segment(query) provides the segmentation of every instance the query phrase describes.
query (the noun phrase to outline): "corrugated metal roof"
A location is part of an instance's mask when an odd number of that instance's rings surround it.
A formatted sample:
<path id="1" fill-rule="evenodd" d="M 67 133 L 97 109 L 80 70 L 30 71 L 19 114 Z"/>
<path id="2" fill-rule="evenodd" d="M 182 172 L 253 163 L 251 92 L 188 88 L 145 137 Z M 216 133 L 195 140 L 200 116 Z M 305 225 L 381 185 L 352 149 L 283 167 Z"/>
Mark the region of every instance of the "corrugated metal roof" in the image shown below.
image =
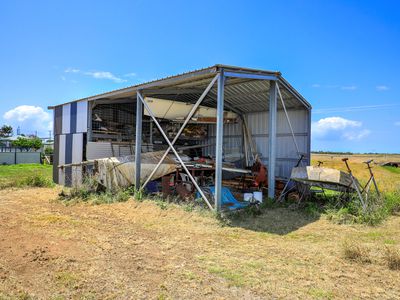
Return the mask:
<path id="1" fill-rule="evenodd" d="M 259 70 L 225 65 L 216 65 L 209 67 L 187 72 L 116 90 L 76 100 L 71 102 L 83 101 L 86 100 L 90 101 L 100 99 L 117 99 L 121 98 L 136 97 L 136 90 L 142 90 L 146 94 L 151 92 L 151 96 L 167 99 L 186 102 L 195 102 L 200 96 L 204 89 L 210 82 L 217 72 L 221 70 L 239 73 L 246 73 L 264 75 L 274 75 L 278 77 L 279 86 L 287 108 L 289 109 L 302 107 L 311 108 L 310 104 L 282 77 L 280 72 Z M 268 110 L 268 103 L 269 81 L 265 80 L 234 78 L 228 78 L 225 85 L 225 90 L 224 97 L 226 105 L 236 109 L 243 113 Z M 215 105 L 217 91 L 216 84 L 204 100 L 203 105 Z M 278 101 L 278 108 L 280 108 L 280 101 Z"/>

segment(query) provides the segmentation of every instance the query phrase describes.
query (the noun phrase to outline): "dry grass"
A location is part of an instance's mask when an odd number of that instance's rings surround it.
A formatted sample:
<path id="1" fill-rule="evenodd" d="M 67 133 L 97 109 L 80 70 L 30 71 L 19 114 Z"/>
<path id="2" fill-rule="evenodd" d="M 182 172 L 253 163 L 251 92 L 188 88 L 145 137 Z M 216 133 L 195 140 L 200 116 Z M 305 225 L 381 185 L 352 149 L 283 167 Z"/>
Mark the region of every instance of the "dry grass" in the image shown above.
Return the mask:
<path id="1" fill-rule="evenodd" d="M 370 252 L 370 250 L 364 246 L 363 246 L 357 243 L 359 242 L 352 240 L 354 241 L 345 241 L 343 245 L 343 249 L 344 257 L 349 260 L 361 263 L 371 263 Z"/>
<path id="2" fill-rule="evenodd" d="M 224 224 L 210 212 L 158 201 L 135 201 L 131 198 L 125 202 L 116 202 L 106 205 L 94 205 L 80 201 L 68 206 L 56 200 L 59 188 L 3 189 L 0 196 L 0 299 L 201 299 L 259 299 L 280 298 L 303 299 L 341 299 L 345 298 L 380 299 L 400 299 L 399 271 L 400 216 L 392 216 L 385 222 L 374 227 L 359 225 L 337 225 L 318 213 L 309 214 L 306 210 L 292 210 L 281 207 L 269 207 L 263 214 L 232 219 Z M 377 165 L 374 169 L 379 184 L 383 191 L 393 191 L 400 185 L 400 175 Z M 364 181 L 368 174 L 362 162 L 370 157 L 352 155 L 350 162 L 356 176 Z M 325 166 L 345 168 L 339 157 L 324 157 Z M 393 212 L 397 209 L 393 203 Z M 314 160 L 322 159 L 314 156 Z"/>
<path id="3" fill-rule="evenodd" d="M 370 155 L 366 154 L 352 155 L 341 155 L 319 154 L 312 154 L 312 164 L 316 166 L 318 161 L 322 161 L 324 162 L 323 166 L 326 167 L 339 169 L 345 171 L 347 171 L 345 164 L 341 159 L 345 157 L 349 157 L 349 164 L 355 177 L 359 179 L 361 183 L 365 183 L 369 177 L 369 172 L 366 166 L 363 162 L 373 158 L 373 170 L 379 187 L 383 192 L 400 191 L 400 172 L 394 172 L 389 168 L 381 167 L 379 164 L 383 162 L 392 161 L 400 161 L 400 155 Z"/>
<path id="4" fill-rule="evenodd" d="M 400 270 L 400 250 L 397 249 L 393 247 L 388 247 L 387 245 L 384 258 L 388 265 L 389 269 L 394 270 Z"/>
<path id="5" fill-rule="evenodd" d="M 400 297 L 399 272 L 389 269 L 384 250 L 387 246 L 398 248 L 400 244 L 400 217 L 392 217 L 382 225 L 375 227 L 355 225 L 337 225 L 323 218 L 282 208 L 272 208 L 264 214 L 248 219 L 239 219 L 227 227 L 206 211 L 186 211 L 181 207 L 171 204 L 162 208 L 153 201 L 113 203 L 108 205 L 92 205 L 85 203 L 66 206 L 59 202 L 50 200 L 57 198 L 58 189 L 41 189 L 8 190 L 0 195 L 0 254 L 0 298 L 15 298 L 21 295 L 28 297 L 42 299 L 56 298 L 61 299 L 125 299 L 150 298 L 170 299 L 307 298 L 329 299 L 356 298 L 394 299 Z M 356 241 L 361 248 L 352 253 L 355 260 L 346 259 L 343 255 L 343 244 L 347 241 Z M 371 263 L 355 262 L 367 248 Z"/>

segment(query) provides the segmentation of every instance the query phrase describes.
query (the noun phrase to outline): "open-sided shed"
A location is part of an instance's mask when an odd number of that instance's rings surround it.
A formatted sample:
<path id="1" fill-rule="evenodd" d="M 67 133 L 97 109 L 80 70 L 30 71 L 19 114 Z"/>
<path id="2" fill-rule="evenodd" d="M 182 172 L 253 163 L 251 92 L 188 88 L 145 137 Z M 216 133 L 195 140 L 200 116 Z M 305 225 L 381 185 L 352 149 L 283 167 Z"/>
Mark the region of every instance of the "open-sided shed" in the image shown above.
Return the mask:
<path id="1" fill-rule="evenodd" d="M 179 135 L 187 124 L 196 122 L 196 110 L 200 105 L 216 109 L 216 121 L 208 123 L 207 137 L 197 143 L 203 145 L 203 154 L 215 157 L 215 208 L 219 209 L 222 184 L 222 164 L 225 156 L 229 155 L 232 148 L 242 153 L 247 162 L 253 160 L 255 152 L 268 168 L 268 197 L 275 197 L 275 178 L 289 178 L 291 169 L 303 154 L 305 164 L 310 164 L 311 105 L 282 77 L 280 72 L 267 71 L 222 65 L 209 67 L 133 86 L 51 107 L 54 111 L 55 154 L 53 180 L 60 184 L 71 185 L 82 180 L 83 167 L 77 164 L 83 161 L 104 157 L 132 154 L 136 154 L 136 186 L 140 186 L 140 153 L 154 150 L 155 142 L 152 136 L 153 128 L 157 128 L 166 143 L 164 149 L 179 154 L 175 150 L 175 142 L 172 137 L 165 133 L 165 127 L 161 126 L 161 118 L 154 111 L 151 99 L 160 99 L 191 104 L 188 118 L 179 121 L 184 126 L 174 133 Z M 116 125 L 114 130 L 103 131 L 95 121 L 107 117 L 115 123 L 126 125 Z M 238 115 L 238 122 L 223 122 L 228 111 Z"/>

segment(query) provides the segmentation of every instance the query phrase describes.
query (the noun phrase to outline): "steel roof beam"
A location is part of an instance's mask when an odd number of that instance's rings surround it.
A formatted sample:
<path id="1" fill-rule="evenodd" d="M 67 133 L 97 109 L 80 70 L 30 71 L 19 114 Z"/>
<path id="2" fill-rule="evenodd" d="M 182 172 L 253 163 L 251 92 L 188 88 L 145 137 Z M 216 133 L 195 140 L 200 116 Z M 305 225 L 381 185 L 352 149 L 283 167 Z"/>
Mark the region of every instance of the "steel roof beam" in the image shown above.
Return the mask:
<path id="1" fill-rule="evenodd" d="M 177 94 L 195 94 L 193 93 L 201 94 L 203 91 L 203 89 L 199 89 L 181 88 L 175 88 L 171 89 L 167 88 L 162 89 L 145 89 L 147 90 L 143 91 L 143 95 L 146 96 L 152 94 L 152 95 L 155 94 L 161 95 L 166 94 L 166 95 Z"/>
<path id="2" fill-rule="evenodd" d="M 248 73 L 230 72 L 224 72 L 225 76 L 227 77 L 244 78 L 249 79 L 266 80 L 270 80 L 274 81 L 278 80 L 278 77 L 274 75 L 270 75 L 254 74 Z"/>

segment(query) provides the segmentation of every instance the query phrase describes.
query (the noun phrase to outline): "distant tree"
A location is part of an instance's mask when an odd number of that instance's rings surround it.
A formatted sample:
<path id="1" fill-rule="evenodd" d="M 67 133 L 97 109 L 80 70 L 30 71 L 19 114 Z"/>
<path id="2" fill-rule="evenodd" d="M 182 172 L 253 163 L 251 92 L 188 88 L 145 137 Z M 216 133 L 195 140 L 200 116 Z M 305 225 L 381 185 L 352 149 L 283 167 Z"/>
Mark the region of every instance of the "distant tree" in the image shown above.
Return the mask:
<path id="1" fill-rule="evenodd" d="M 53 148 L 49 147 L 46 147 L 44 150 L 45 154 L 48 155 L 52 155 L 54 152 Z"/>
<path id="2" fill-rule="evenodd" d="M 3 125 L 0 129 L 0 137 L 11 137 L 13 134 L 13 130 L 12 126 L 7 125 Z"/>
<path id="3" fill-rule="evenodd" d="M 13 141 L 13 146 L 16 147 L 21 148 L 19 149 L 28 151 L 32 149 L 35 150 L 37 150 L 41 148 L 43 144 L 41 140 L 37 137 L 30 138 L 22 137 L 18 137 L 17 140 Z"/>

